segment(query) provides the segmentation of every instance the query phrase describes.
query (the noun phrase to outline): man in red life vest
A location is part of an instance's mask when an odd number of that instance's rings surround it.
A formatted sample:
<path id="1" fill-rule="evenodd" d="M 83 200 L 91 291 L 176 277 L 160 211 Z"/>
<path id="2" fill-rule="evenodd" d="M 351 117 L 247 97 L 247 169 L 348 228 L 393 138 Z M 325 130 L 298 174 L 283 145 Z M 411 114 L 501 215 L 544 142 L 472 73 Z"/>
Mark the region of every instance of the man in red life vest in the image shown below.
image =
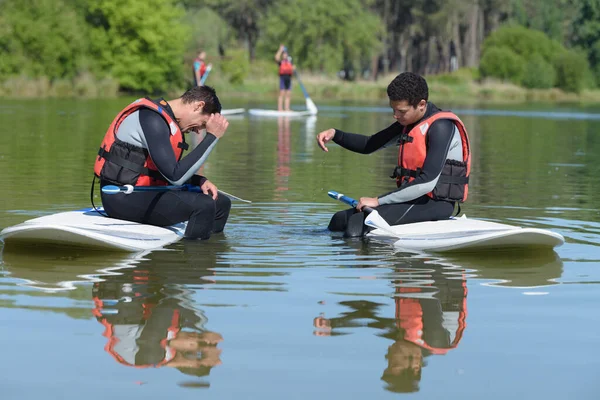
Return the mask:
<path id="1" fill-rule="evenodd" d="M 202 50 L 194 60 L 193 65 L 193 74 L 195 86 L 200 86 L 201 84 L 202 78 L 206 72 L 207 68 L 211 66 L 211 64 L 207 65 L 205 61 L 206 57 L 206 52 Z"/>
<path id="2" fill-rule="evenodd" d="M 217 187 L 204 177 L 196 174 L 228 127 L 228 121 L 220 115 L 221 105 L 214 89 L 208 86 L 196 86 L 187 91 L 179 98 L 172 100 L 141 98 L 128 105 L 113 121 L 106 133 L 99 150 L 94 167 L 95 176 L 99 178 L 101 186 L 111 185 L 156 186 L 189 183 L 200 186 L 203 192 L 177 191 L 135 191 L 131 193 L 106 194 L 102 192 L 102 204 L 109 217 L 158 226 L 167 226 L 188 220 L 185 237 L 192 239 L 208 239 L 212 233 L 223 231 L 231 206 L 231 201 L 225 196 L 219 196 Z M 184 137 L 184 132 L 200 133 L 205 128 L 206 135 L 196 148 L 183 157 L 183 153 L 187 148 Z"/>
<path id="3" fill-rule="evenodd" d="M 428 100 L 428 87 L 424 78 L 411 72 L 399 74 L 389 85 L 387 91 L 395 122 L 387 128 L 371 136 L 347 133 L 337 129 L 329 129 L 317 134 L 318 145 L 327 153 L 326 143 L 332 140 L 339 145 L 357 153 L 368 154 L 388 146 L 398 146 L 398 163 L 392 174 L 397 183 L 397 189 L 377 197 L 360 197 L 357 207 L 335 213 L 329 224 L 330 231 L 342 231 L 346 237 L 363 236 L 369 229 L 364 225 L 365 213 L 361 210 L 365 207 L 375 208 L 390 225 L 447 219 L 451 217 L 456 203 L 464 202 L 467 198 L 471 161 L 470 143 L 464 124 L 454 113 L 441 110 Z"/>
<path id="4" fill-rule="evenodd" d="M 291 89 L 291 79 L 295 68 L 287 52 L 287 50 L 282 43 L 274 57 L 279 66 L 280 90 L 278 100 L 278 111 L 290 111 Z"/>

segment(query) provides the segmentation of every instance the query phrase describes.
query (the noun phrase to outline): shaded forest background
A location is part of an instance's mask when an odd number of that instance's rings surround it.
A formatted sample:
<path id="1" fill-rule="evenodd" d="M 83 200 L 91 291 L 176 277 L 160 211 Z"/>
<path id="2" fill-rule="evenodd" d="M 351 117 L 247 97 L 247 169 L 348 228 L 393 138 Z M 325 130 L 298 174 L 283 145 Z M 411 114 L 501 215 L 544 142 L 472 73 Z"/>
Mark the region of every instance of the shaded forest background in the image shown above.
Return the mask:
<path id="1" fill-rule="evenodd" d="M 273 57 L 280 43 L 285 44 L 299 69 L 308 73 L 352 81 L 370 80 L 393 73 L 412 71 L 426 75 L 444 74 L 465 69 L 473 79 L 495 79 L 529 88 L 556 88 L 575 93 L 597 86 L 600 81 L 600 0 L 240 0 L 0 0 L 0 83 L 5 94 L 15 94 L 32 82 L 37 90 L 45 86 L 55 95 L 67 94 L 99 96 L 115 93 L 162 93 L 190 86 L 192 60 L 200 50 L 205 50 L 221 75 L 233 84 L 277 73 Z"/>

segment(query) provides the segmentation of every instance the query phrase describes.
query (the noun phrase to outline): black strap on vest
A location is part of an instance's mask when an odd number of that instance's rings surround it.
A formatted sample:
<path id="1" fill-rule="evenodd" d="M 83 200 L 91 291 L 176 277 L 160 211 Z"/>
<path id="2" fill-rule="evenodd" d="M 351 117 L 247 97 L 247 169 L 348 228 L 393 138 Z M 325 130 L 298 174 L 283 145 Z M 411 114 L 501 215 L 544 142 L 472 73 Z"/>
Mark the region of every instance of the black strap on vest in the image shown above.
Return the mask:
<path id="1" fill-rule="evenodd" d="M 405 177 L 410 177 L 415 178 L 419 176 L 423 170 L 420 168 L 415 169 L 417 170 L 407 169 L 400 166 L 396 166 L 394 170 L 392 175 L 390 176 L 393 180 L 394 179 Z"/>
<path id="2" fill-rule="evenodd" d="M 98 156 L 117 165 L 143 175 L 149 176 L 154 179 L 165 181 L 166 180 L 160 172 L 143 167 L 130 161 L 114 155 L 107 151 L 103 148 L 99 148 Z"/>

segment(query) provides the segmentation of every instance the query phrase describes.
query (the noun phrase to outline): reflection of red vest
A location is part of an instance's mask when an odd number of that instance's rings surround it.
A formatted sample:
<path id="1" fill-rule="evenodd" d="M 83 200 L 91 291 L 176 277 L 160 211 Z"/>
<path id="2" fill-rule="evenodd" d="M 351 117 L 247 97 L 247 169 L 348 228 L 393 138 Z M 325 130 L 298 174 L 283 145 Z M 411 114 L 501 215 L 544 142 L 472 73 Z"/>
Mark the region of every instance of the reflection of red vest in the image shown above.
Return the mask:
<path id="1" fill-rule="evenodd" d="M 466 324 L 467 309 L 466 306 L 466 298 L 467 292 L 466 281 L 462 281 L 463 294 L 464 294 L 458 316 L 457 327 L 454 339 L 448 348 L 433 347 L 422 339 L 424 326 L 423 319 L 423 311 L 420 301 L 432 301 L 430 300 L 423 300 L 413 297 L 396 297 L 396 318 L 398 325 L 404 332 L 404 339 L 430 351 L 433 354 L 441 355 L 445 354 L 450 350 L 457 347 L 462 337 Z M 422 292 L 419 288 L 401 287 L 397 290 L 408 295 L 412 292 L 418 293 Z"/>
<path id="2" fill-rule="evenodd" d="M 413 180 L 419 175 L 424 163 L 427 153 L 426 135 L 429 129 L 434 122 L 440 119 L 447 119 L 452 120 L 459 130 L 462 142 L 463 158 L 462 174 L 458 173 L 459 166 L 452 166 L 452 160 L 448 160 L 437 183 L 436 188 L 444 184 L 457 185 L 464 186 L 464 195 L 457 201 L 466 201 L 468 193 L 468 181 L 470 173 L 471 159 L 470 144 L 466 129 L 463 123 L 456 115 L 451 112 L 440 111 L 432 115 L 418 124 L 406 134 L 406 131 L 403 132 L 400 142 L 398 157 L 398 164 L 400 173 L 395 173 L 398 186 Z M 433 190 L 427 195 L 434 198 Z"/>
<path id="3" fill-rule="evenodd" d="M 289 60 L 285 59 L 280 62 L 279 69 L 279 75 L 292 75 L 293 73 L 293 67 L 292 63 Z"/>
<path id="4" fill-rule="evenodd" d="M 171 361 L 176 356 L 176 351 L 168 347 L 168 341 L 176 337 L 180 330 L 180 319 L 179 310 L 174 310 L 170 326 L 167 330 L 167 337 L 161 340 L 160 345 L 165 350 L 165 356 L 163 360 L 155 364 L 136 365 L 126 361 L 124 357 L 114 349 L 120 340 L 114 333 L 114 326 L 107 319 L 102 317 L 103 304 L 102 299 L 94 298 L 95 307 L 92 311 L 105 328 L 103 335 L 108 341 L 104 349 L 107 352 L 119 363 L 128 366 L 139 368 L 160 367 Z M 148 320 L 152 313 L 152 305 L 147 304 L 143 304 L 144 311 L 142 315 L 143 321 Z"/>
<path id="5" fill-rule="evenodd" d="M 158 104 L 146 98 L 141 98 L 128 105 L 122 112 L 117 115 L 109 127 L 102 142 L 94 167 L 94 172 L 97 177 L 102 178 L 102 174 L 105 163 L 112 163 L 124 168 L 139 171 L 140 175 L 134 186 L 144 186 L 165 185 L 169 184 L 159 172 L 147 151 L 144 152 L 147 154 L 143 165 L 132 165 L 131 161 L 125 160 L 110 153 L 111 148 L 115 141 L 118 128 L 127 116 L 142 108 L 148 108 L 160 114 L 168 124 L 171 132 L 170 141 L 173 151 L 177 160 L 181 159 L 183 152 L 187 147 L 183 134 L 175 120 L 162 108 L 168 104 L 163 100 Z"/>

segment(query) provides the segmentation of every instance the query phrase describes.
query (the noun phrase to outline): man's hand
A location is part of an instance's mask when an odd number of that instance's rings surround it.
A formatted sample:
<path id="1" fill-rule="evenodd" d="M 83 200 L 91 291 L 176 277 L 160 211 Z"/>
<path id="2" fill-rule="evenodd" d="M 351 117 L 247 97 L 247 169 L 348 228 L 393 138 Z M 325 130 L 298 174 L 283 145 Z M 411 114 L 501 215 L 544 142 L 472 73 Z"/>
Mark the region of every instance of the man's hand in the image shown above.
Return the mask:
<path id="1" fill-rule="evenodd" d="M 221 138 L 227 130 L 229 123 L 225 117 L 218 113 L 214 114 L 211 114 L 206 124 L 206 131 L 212 134 L 218 138 Z"/>
<path id="2" fill-rule="evenodd" d="M 378 206 L 379 206 L 378 198 L 374 197 L 360 197 L 359 202 L 356 207 L 359 211 L 363 211 L 363 208 L 366 207 L 374 208 Z"/>
<path id="3" fill-rule="evenodd" d="M 319 146 L 323 151 L 328 152 L 328 150 L 325 144 L 332 140 L 335 135 L 335 129 L 332 128 L 321 132 L 317 135 L 317 142 Z"/>
<path id="4" fill-rule="evenodd" d="M 216 200 L 218 196 L 218 190 L 216 186 L 211 182 L 207 179 L 200 187 L 203 193 L 207 195 L 211 195 L 214 201 L 215 200 Z"/>

